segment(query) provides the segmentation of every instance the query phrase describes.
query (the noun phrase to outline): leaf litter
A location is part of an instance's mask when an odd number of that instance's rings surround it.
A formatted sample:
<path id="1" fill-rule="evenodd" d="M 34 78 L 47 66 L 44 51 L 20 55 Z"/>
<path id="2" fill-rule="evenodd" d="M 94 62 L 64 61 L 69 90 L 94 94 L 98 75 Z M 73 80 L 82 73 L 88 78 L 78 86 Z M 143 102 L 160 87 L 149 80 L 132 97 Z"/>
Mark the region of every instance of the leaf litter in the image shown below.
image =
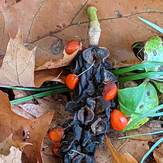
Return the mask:
<path id="1" fill-rule="evenodd" d="M 2 141 L 11 134 L 13 134 L 13 138 L 15 136 L 19 138 L 21 141 L 26 140 L 27 142 L 32 144 L 32 148 L 25 148 L 24 151 L 26 155 L 27 158 L 32 162 L 35 160 L 39 160 L 41 163 L 42 161 L 40 153 L 41 147 L 41 146 L 43 139 L 45 136 L 48 129 L 48 127 L 53 117 L 53 113 L 51 112 L 47 113 L 40 117 L 36 119 L 31 120 L 23 118 L 23 117 L 18 115 L 13 112 L 11 107 L 10 103 L 6 94 L 2 92 L 0 92 L 0 98 L 2 102 L 1 101 L 0 108 L 0 125 L 1 123 L 0 132 L 4 134 L 1 134 L 0 137 L 0 141 Z M 27 132 L 29 133 L 30 137 L 24 138 L 23 139 L 23 135 Z M 34 151 L 34 156 L 33 154 Z"/>
<path id="2" fill-rule="evenodd" d="M 47 65 L 45 64 L 45 66 L 43 65 L 43 67 L 40 68 L 41 69 L 47 68 L 48 66 L 51 67 L 52 69 L 53 65 L 52 66 L 49 66 L 49 63 Z M 50 62 L 51 63 L 51 62 Z M 55 64 L 54 65 L 55 65 Z"/>

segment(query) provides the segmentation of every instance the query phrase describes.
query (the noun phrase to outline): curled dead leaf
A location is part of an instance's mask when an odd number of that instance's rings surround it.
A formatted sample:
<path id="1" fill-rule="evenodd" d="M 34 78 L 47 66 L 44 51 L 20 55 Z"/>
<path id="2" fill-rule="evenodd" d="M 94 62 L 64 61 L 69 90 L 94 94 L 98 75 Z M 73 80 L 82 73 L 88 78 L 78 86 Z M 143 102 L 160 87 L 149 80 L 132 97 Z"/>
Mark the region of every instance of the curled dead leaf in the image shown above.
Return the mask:
<path id="1" fill-rule="evenodd" d="M 111 143 L 110 139 L 107 137 L 105 139 L 105 143 L 109 154 L 111 152 L 113 163 L 138 163 L 138 162 L 131 154 L 127 153 L 122 154 L 117 151 Z"/>
<path id="2" fill-rule="evenodd" d="M 22 155 L 22 151 L 19 150 L 19 149 L 12 146 L 10 149 L 10 154 L 6 156 L 0 154 L 0 162 L 3 163 L 12 163 L 10 162 L 15 163 L 22 163 L 22 158 L 21 160 Z"/>
<path id="3" fill-rule="evenodd" d="M 3 142 L 6 138 L 9 135 L 13 133 L 14 138 L 15 137 L 19 139 L 17 140 L 26 140 L 27 144 L 28 143 L 34 144 L 31 146 L 26 146 L 23 151 L 25 155 L 30 163 L 35 163 L 38 161 L 40 162 L 38 163 L 42 163 L 42 160 L 40 152 L 41 150 L 41 145 L 44 138 L 48 130 L 48 128 L 51 122 L 53 117 L 53 113 L 49 112 L 38 118 L 30 120 L 22 117 L 16 114 L 12 111 L 11 105 L 8 98 L 6 94 L 1 91 L 0 92 L 0 102 L 1 100 L 0 107 L 0 142 Z"/>
<path id="4" fill-rule="evenodd" d="M 6 138 L 3 142 L 0 142 L 0 154 L 5 155 L 6 156 L 10 154 L 10 148 L 13 146 L 17 148 L 22 151 L 25 146 L 28 145 L 33 145 L 30 143 L 25 142 L 18 140 L 13 140 L 13 134 L 11 134 L 7 137 Z"/>

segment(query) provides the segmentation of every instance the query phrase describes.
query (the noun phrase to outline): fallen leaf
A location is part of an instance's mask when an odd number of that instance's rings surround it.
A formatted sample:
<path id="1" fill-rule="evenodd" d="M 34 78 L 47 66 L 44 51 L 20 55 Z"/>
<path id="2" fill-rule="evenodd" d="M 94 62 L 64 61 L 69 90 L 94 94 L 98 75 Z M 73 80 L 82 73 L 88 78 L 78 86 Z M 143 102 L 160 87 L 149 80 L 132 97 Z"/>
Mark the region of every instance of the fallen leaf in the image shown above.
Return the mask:
<path id="1" fill-rule="evenodd" d="M 53 117 L 53 113 L 51 112 L 49 112 L 38 118 L 30 120 L 28 119 L 26 119 L 16 114 L 12 111 L 11 105 L 8 98 L 6 94 L 1 91 L 0 92 L 0 102 L 1 100 L 0 107 L 0 142 L 4 141 L 9 134 L 13 133 L 13 138 L 18 138 L 21 140 L 26 140 L 27 143 L 30 143 L 34 145 L 32 146 L 26 146 L 24 149 L 25 156 L 27 157 L 30 163 L 36 163 L 37 159 L 39 162 L 40 163 L 42 163 L 42 160 L 40 152 L 42 142 L 47 132 L 49 126 Z"/>
<path id="2" fill-rule="evenodd" d="M 25 146 L 28 145 L 33 145 L 30 143 L 25 142 L 18 140 L 13 140 L 13 134 L 11 134 L 7 137 L 6 138 L 3 142 L 0 142 L 0 153 L 1 155 L 5 155 L 6 156 L 10 154 L 10 148 L 13 146 L 17 148 L 22 151 Z"/>
<path id="3" fill-rule="evenodd" d="M 18 31 L 18 28 L 21 29 L 23 36 L 24 40 L 27 44 L 40 37 L 43 35 L 48 35 L 52 30 L 57 31 L 64 29 L 64 27 L 69 25 L 69 24 L 80 4 L 84 0 L 80 0 L 75 3 L 75 6 L 73 0 L 70 0 L 66 2 L 53 0 L 53 1 L 49 0 L 45 1 L 46 0 L 35 0 L 34 2 L 30 0 L 22 0 L 17 3 L 11 3 L 11 1 L 7 1 L 2 0 L 0 4 L 2 6 L 1 9 L 5 22 L 5 29 L 13 39 Z M 58 44 L 58 37 L 50 37 L 52 38 L 47 37 L 40 40 L 35 43 L 38 47 L 36 54 L 36 64 L 35 66 L 37 70 L 62 67 L 69 64 L 74 57 L 77 53 L 74 53 L 74 55 L 68 56 L 63 55 L 63 49 L 60 49 L 57 55 L 52 52 L 51 48 L 54 43 Z M 63 10 L 65 11 L 61 13 L 59 9 Z M 54 6 L 58 9 L 54 11 Z M 29 46 L 33 46 L 30 43 Z"/>
<path id="4" fill-rule="evenodd" d="M 111 143 L 110 139 L 107 137 L 106 137 L 105 141 L 107 148 L 109 154 L 111 152 L 113 163 L 138 163 L 138 162 L 133 156 L 128 153 L 126 153 L 122 154 L 117 151 Z"/>
<path id="5" fill-rule="evenodd" d="M 37 49 L 36 52 L 36 56 L 35 71 L 39 70 L 48 69 L 57 68 L 69 65 L 76 55 L 77 55 L 78 51 L 82 49 L 82 42 L 80 45 L 79 49 L 76 50 L 73 54 L 69 55 L 66 54 L 64 48 L 66 41 L 62 41 L 61 39 L 53 37 L 47 37 L 40 40 L 33 44 L 26 44 L 29 49 L 31 49 L 35 47 L 36 45 Z"/>
<path id="6" fill-rule="evenodd" d="M 3 163 L 22 163 L 21 156 L 22 158 L 22 151 L 19 150 L 19 149 L 12 146 L 10 149 L 10 154 L 6 156 L 0 154 L 0 162 Z"/>
<path id="7" fill-rule="evenodd" d="M 18 31 L 18 28 L 23 29 L 23 37 L 25 32 L 27 35 L 35 13 L 39 8 L 42 0 L 36 0 L 31 3 L 30 1 L 26 0 L 20 1 L 20 3 L 16 3 L 16 0 L 11 0 L 5 1 L 7 0 L 1 0 L 0 4 L 2 13 L 4 17 L 5 23 L 5 28 L 9 34 L 10 36 L 10 37 L 14 38 L 16 35 Z M 23 18 L 24 16 L 24 20 Z M 26 14 L 27 13 L 29 14 Z"/>
<path id="8" fill-rule="evenodd" d="M 32 49 L 34 50 L 29 50 L 26 48 L 24 46 L 21 32 L 19 31 L 15 38 L 13 39 L 11 38 L 8 44 L 6 54 L 3 60 L 2 67 L 1 65 L 0 72 L 1 76 L 0 80 L 0 84 L 3 85 L 21 86 L 28 87 L 37 87 L 41 86 L 43 82 L 48 81 L 56 81 L 63 82 L 62 78 L 63 74 L 64 73 L 60 74 L 63 70 L 59 69 L 46 70 L 34 72 L 35 66 L 35 54 L 36 48 Z"/>
<path id="9" fill-rule="evenodd" d="M 163 163 L 163 144 L 161 144 L 161 145 L 158 149 L 154 149 L 156 150 L 153 152 L 153 155 L 157 163 Z"/>

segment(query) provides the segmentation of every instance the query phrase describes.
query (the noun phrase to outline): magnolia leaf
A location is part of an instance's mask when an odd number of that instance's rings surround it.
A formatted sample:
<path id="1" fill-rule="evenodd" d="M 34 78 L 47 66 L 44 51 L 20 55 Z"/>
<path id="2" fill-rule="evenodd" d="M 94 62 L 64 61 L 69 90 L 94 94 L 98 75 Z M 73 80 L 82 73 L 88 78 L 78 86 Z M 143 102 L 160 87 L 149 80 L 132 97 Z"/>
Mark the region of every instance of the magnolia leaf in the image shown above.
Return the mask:
<path id="1" fill-rule="evenodd" d="M 157 92 L 153 85 L 152 84 L 148 82 L 145 82 L 136 87 L 127 88 L 121 89 L 119 89 L 118 94 L 118 98 L 120 106 L 121 111 L 125 114 L 125 115 L 130 116 L 133 114 L 142 114 L 158 106 L 158 99 Z"/>
<path id="2" fill-rule="evenodd" d="M 105 139 L 105 143 L 109 154 L 110 152 L 112 156 L 113 163 L 138 163 L 138 162 L 131 154 L 127 153 L 121 154 L 123 153 L 119 153 L 111 143 L 110 139 L 107 137 Z"/>
<path id="3" fill-rule="evenodd" d="M 27 145 L 33 145 L 30 143 L 25 142 L 18 140 L 13 140 L 13 134 L 11 134 L 2 142 L 0 142 L 0 154 L 5 155 L 5 156 L 9 155 L 10 152 L 10 148 L 13 146 L 17 148 L 19 148 L 19 150 L 23 150 L 23 148 Z"/>
<path id="4" fill-rule="evenodd" d="M 38 162 L 37 161 L 37 160 L 41 163 L 42 163 L 42 160 L 40 152 L 42 142 L 46 134 L 50 124 L 53 117 L 53 113 L 49 112 L 45 114 L 38 118 L 30 120 L 22 117 L 13 112 L 8 98 L 6 94 L 1 91 L 0 94 L 0 102 L 1 100 L 0 107 L 0 142 L 4 141 L 8 135 L 13 134 L 13 137 L 15 137 L 22 141 L 25 139 L 27 143 L 31 143 L 33 145 L 31 146 L 26 146 L 23 151 L 25 155 L 28 159 L 30 163 Z"/>
<path id="5" fill-rule="evenodd" d="M 6 54 L 3 60 L 2 67 L 1 65 L 0 72 L 1 76 L 0 81 L 0 85 L 22 86 L 27 87 L 33 87 L 37 86 L 37 87 L 41 86 L 43 82 L 53 80 L 51 81 L 56 81 L 63 82 L 62 78 L 63 74 L 61 74 L 62 70 L 60 69 L 55 69 L 42 71 L 34 72 L 35 66 L 35 55 L 36 47 L 32 50 L 28 50 L 28 49 L 24 47 L 23 42 L 22 33 L 21 35 L 20 29 L 19 31 L 14 39 L 11 38 L 8 44 Z"/>

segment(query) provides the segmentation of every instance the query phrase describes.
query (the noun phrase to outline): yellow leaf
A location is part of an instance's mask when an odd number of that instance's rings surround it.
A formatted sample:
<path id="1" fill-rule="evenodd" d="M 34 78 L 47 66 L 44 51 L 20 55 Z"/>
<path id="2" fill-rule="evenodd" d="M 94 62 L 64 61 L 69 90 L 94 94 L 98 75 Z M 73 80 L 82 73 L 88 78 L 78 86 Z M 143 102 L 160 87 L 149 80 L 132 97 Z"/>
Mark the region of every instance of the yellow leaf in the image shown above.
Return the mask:
<path id="1" fill-rule="evenodd" d="M 138 163 L 138 162 L 131 154 L 127 153 L 122 154 L 117 151 L 111 143 L 110 139 L 107 137 L 106 136 L 105 142 L 107 147 L 108 153 L 111 153 L 112 157 L 113 163 Z"/>

